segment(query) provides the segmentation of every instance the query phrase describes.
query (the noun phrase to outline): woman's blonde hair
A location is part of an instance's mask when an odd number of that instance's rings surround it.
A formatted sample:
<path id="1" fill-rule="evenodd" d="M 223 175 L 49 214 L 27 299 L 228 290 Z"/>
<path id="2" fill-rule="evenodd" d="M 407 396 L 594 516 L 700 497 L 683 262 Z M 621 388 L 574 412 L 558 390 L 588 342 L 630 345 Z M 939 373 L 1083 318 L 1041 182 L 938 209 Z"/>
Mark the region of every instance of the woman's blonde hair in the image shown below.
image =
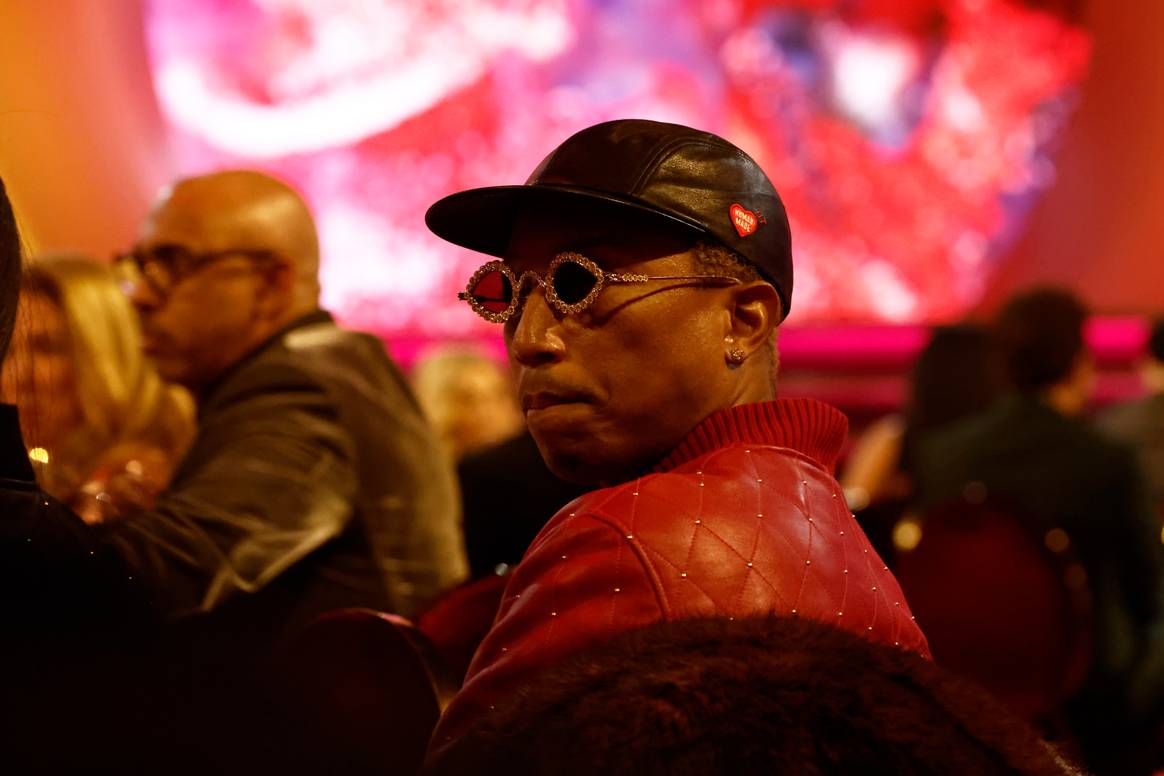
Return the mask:
<path id="1" fill-rule="evenodd" d="M 110 268 L 85 256 L 70 254 L 48 254 L 28 262 L 24 285 L 27 292 L 43 294 L 60 306 L 68 326 L 78 398 L 87 433 L 98 453 L 124 442 L 149 443 L 177 456 L 182 454 L 194 433 L 193 401 L 184 389 L 165 383 L 144 357 L 139 325 L 135 311 L 119 287 Z"/>

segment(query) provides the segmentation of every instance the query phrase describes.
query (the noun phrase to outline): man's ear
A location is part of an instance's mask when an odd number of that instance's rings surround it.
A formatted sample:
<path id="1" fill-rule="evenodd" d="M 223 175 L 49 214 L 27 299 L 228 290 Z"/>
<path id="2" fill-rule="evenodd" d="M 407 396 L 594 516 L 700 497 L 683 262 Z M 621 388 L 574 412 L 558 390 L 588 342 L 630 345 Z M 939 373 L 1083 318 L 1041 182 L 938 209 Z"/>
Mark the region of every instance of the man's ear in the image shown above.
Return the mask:
<path id="1" fill-rule="evenodd" d="M 262 269 L 264 285 L 259 301 L 259 311 L 266 319 L 279 319 L 285 316 L 295 303 L 296 279 L 295 269 L 291 262 L 279 257 L 270 265 Z"/>
<path id="2" fill-rule="evenodd" d="M 731 347 L 741 349 L 746 357 L 765 347 L 779 324 L 782 314 L 782 304 L 776 289 L 767 282 L 756 280 L 728 288 L 729 310 L 729 330 L 724 337 L 731 339 Z"/>

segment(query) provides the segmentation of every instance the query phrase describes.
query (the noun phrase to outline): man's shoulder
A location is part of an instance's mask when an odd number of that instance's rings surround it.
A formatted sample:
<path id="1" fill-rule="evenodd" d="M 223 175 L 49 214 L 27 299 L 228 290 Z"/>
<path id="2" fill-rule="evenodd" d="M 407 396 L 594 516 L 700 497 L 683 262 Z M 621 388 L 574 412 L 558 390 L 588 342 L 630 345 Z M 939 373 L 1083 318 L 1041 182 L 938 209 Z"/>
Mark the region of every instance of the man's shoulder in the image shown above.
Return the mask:
<path id="1" fill-rule="evenodd" d="M 241 365 L 215 387 L 214 391 L 199 408 L 199 424 L 204 425 L 210 417 L 229 412 L 243 405 L 281 404 L 284 400 L 299 401 L 324 394 L 324 385 L 307 359 L 289 357 L 283 353 L 269 349 L 263 353 Z"/>
<path id="2" fill-rule="evenodd" d="M 361 393 L 383 396 L 398 393 L 405 383 L 402 373 L 389 356 L 382 341 L 368 333 L 346 329 L 329 320 L 320 320 L 290 330 L 235 369 L 215 391 L 212 405 L 232 404 L 249 397 L 284 394 L 297 395 L 330 393 L 332 386 L 357 383 L 371 387 Z"/>
<path id="3" fill-rule="evenodd" d="M 1039 471 L 1044 478 L 1055 477 L 1064 482 L 1064 486 L 1083 492 L 1123 475 L 1135 465 L 1130 449 L 1082 419 L 1065 415 L 1032 402 L 1008 402 L 968 419 L 926 435 L 919 443 L 917 473 L 923 492 L 937 489 L 922 500 L 930 500 L 937 495 L 947 495 L 948 487 L 955 486 L 960 490 L 965 480 L 998 478 L 1009 479 L 1017 471 Z"/>
<path id="4" fill-rule="evenodd" d="M 384 353 L 383 342 L 374 335 L 360 330 L 349 328 L 329 319 L 313 320 L 305 325 L 296 327 L 286 332 L 278 341 L 282 349 L 293 352 L 311 351 L 318 348 L 334 348 L 345 349 L 369 347 Z"/>
<path id="5" fill-rule="evenodd" d="M 1056 428 L 1056 437 L 1050 442 L 1065 454 L 1074 454 L 1089 461 L 1089 465 L 1100 465 L 1104 463 L 1113 468 L 1122 469 L 1134 467 L 1134 454 L 1126 442 L 1115 438 L 1084 418 L 1062 416 L 1059 424 Z"/>
<path id="6" fill-rule="evenodd" d="M 1022 451 L 1037 445 L 1052 445 L 1061 451 L 1091 446 L 1099 436 L 1084 422 L 1062 414 L 1032 399 L 1022 399 L 1011 397 L 1001 401 L 981 412 L 927 433 L 919 440 L 921 458 L 945 462 L 970 458 L 1007 456 L 1008 451 Z"/>
<path id="7" fill-rule="evenodd" d="M 529 553 L 535 553 L 541 545 L 559 542 L 572 535 L 593 532 L 599 525 L 606 528 L 598 531 L 634 536 L 634 530 L 657 531 L 659 525 L 678 515 L 698 497 L 698 480 L 687 475 L 669 472 L 649 475 L 619 484 L 590 491 L 578 497 L 561 508 L 539 533 L 531 545 Z"/>
<path id="8" fill-rule="evenodd" d="M 672 531 L 679 524 L 703 525 L 755 518 L 755 514 L 785 509 L 800 515 L 803 511 L 806 498 L 834 499 L 840 488 L 829 472 L 812 459 L 793 450 L 774 446 L 741 444 L 726 447 L 669 471 L 651 473 L 626 482 L 586 493 L 562 509 L 546 529 L 580 516 L 588 516 L 609 524 L 614 529 L 625 532 L 640 532 L 645 541 L 656 533 Z"/>
<path id="9" fill-rule="evenodd" d="M 291 330 L 282 336 L 273 348 L 267 349 L 256 362 L 260 365 L 285 365 L 308 372 L 325 372 L 339 365 L 356 365 L 365 370 L 396 370 L 395 366 L 388 354 L 383 341 L 369 333 L 345 328 L 329 320 L 317 322 Z"/>
<path id="10" fill-rule="evenodd" d="M 1022 417 L 1013 404 L 1000 402 L 982 411 L 951 422 L 926 433 L 919 441 L 925 451 L 940 451 L 947 453 L 973 447 L 981 441 L 996 437 L 1001 429 L 1012 428 L 1016 418 Z"/>

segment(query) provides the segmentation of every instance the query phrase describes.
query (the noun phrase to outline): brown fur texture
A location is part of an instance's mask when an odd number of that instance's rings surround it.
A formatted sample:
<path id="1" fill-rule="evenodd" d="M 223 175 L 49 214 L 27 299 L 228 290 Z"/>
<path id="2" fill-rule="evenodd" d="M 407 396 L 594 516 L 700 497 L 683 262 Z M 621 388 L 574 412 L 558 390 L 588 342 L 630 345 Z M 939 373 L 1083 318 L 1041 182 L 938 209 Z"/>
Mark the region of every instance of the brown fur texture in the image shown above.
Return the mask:
<path id="1" fill-rule="evenodd" d="M 1062 774 L 1077 773 L 1025 725 L 979 689 L 951 676 L 916 654 L 873 643 L 830 626 L 798 618 L 757 617 L 744 620 L 699 619 L 659 624 L 624 636 L 546 672 L 483 721 L 430 768 L 430 774 L 618 774 L 651 775 L 783 773 L 794 774 Z"/>

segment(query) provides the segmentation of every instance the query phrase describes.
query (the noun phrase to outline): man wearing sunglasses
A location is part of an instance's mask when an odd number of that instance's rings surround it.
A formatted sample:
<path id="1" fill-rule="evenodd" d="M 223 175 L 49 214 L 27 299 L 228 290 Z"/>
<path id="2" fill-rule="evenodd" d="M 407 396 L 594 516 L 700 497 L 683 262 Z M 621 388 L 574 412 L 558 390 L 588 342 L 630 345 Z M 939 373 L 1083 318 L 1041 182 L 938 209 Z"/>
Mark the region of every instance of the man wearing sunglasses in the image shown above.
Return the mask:
<path id="1" fill-rule="evenodd" d="M 507 587 L 495 624 L 473 661 L 465 684 L 434 734 L 432 758 L 534 673 L 583 647 L 651 622 L 697 616 L 737 617 L 760 613 L 812 617 L 925 655 L 927 646 L 892 575 L 875 553 L 848 511 L 831 472 L 848 426 L 842 413 L 816 400 L 775 400 L 776 330 L 790 310 L 793 274 L 789 225 L 780 199 L 764 172 L 744 152 L 715 135 L 656 121 L 624 120 L 595 125 L 572 136 L 547 157 L 524 185 L 469 190 L 433 204 L 425 218 L 432 232 L 454 243 L 495 257 L 471 276 L 460 296 L 483 318 L 501 324 L 526 421 L 548 465 L 558 476 L 598 488 L 563 508 L 535 539 Z"/>
<path id="2" fill-rule="evenodd" d="M 402 376 L 377 338 L 340 329 L 318 305 L 318 242 L 311 214 L 299 196 L 282 182 L 256 172 L 232 171 L 181 181 L 165 192 L 146 220 L 138 244 L 117 261 L 124 285 L 140 314 L 147 353 L 165 377 L 189 388 L 199 401 L 199 428 L 195 441 L 154 510 L 109 523 L 108 534 L 165 611 L 175 614 L 220 610 L 270 613 L 272 622 L 249 622 L 247 627 L 277 629 L 339 606 L 367 606 L 410 615 L 421 602 L 464 577 L 466 569 L 459 533 L 455 478 Z"/>

